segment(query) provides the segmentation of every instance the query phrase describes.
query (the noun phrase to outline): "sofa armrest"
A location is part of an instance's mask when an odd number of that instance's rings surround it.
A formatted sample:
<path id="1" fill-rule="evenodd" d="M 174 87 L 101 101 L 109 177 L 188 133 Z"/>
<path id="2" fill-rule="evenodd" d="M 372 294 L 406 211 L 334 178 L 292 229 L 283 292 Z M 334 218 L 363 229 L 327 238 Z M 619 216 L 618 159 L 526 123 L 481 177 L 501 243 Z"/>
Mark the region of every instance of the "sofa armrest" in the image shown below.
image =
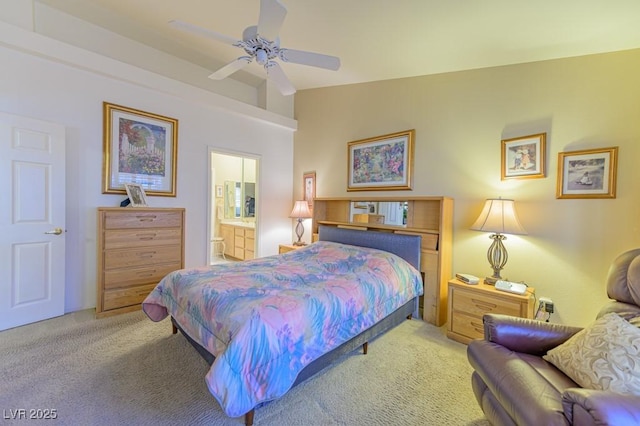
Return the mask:
<path id="1" fill-rule="evenodd" d="M 575 388 L 571 388 L 562 393 L 562 397 L 563 411 L 571 424 L 588 425 L 623 425 L 640 424 L 640 396 L 619 394 L 609 391 Z"/>
<path id="2" fill-rule="evenodd" d="M 513 351 L 540 356 L 546 354 L 547 351 L 561 344 L 583 328 L 555 324 L 529 319 L 497 314 L 485 314 L 483 318 L 485 340 L 497 343 Z"/>

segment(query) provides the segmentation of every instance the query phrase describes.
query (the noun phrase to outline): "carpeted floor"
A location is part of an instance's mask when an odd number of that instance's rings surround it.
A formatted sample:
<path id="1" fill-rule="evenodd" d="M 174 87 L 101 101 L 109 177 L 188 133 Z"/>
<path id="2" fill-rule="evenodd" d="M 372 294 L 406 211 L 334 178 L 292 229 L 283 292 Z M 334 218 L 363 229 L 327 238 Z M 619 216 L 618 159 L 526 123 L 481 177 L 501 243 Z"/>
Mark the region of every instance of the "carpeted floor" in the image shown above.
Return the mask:
<path id="1" fill-rule="evenodd" d="M 203 379 L 209 366 L 180 334 L 172 335 L 170 321 L 152 323 L 141 311 L 98 320 L 93 319 L 93 309 L 5 331 L 0 333 L 0 424 L 25 424 L 21 414 L 45 414 L 49 410 L 56 410 L 56 419 L 41 424 L 86 425 L 243 425 L 243 418 L 227 418 L 207 389 Z M 296 387 L 282 398 L 256 410 L 254 425 L 488 425 L 473 396 L 470 383 L 471 369 L 466 360 L 466 346 L 446 339 L 444 330 L 417 320 L 407 321 L 370 343 L 368 356 L 358 352 L 351 353 L 303 384 Z"/>

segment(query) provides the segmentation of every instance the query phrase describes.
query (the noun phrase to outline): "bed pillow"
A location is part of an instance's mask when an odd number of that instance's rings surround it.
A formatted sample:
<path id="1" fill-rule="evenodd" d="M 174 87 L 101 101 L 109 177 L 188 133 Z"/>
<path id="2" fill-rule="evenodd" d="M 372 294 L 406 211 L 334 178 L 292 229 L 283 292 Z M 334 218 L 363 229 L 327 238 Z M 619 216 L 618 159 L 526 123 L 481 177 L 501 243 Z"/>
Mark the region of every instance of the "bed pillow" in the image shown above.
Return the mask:
<path id="1" fill-rule="evenodd" d="M 543 358 L 551 363 L 582 387 L 589 389 L 608 390 L 619 393 L 640 395 L 640 329 L 631 324 L 614 313 L 609 313 L 600 318 L 590 325 L 573 336 L 561 345 L 549 351 Z"/>

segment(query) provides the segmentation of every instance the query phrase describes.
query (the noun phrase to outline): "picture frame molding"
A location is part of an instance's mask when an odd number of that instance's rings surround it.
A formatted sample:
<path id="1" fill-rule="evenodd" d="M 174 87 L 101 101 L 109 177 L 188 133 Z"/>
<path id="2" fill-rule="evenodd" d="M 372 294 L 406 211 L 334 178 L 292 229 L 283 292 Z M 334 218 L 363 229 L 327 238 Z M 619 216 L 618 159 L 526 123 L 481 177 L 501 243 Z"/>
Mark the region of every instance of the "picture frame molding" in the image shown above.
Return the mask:
<path id="1" fill-rule="evenodd" d="M 130 207 L 148 207 L 148 204 L 145 191 L 141 184 L 134 183 L 124 183 L 126 193 L 130 201 Z"/>
<path id="2" fill-rule="evenodd" d="M 413 174 L 414 150 L 415 129 L 412 129 L 379 136 L 348 142 L 347 147 L 348 151 L 347 174 L 347 191 L 397 190 L 412 190 Z M 370 149 L 368 153 L 376 154 L 376 149 L 386 145 L 395 144 L 399 142 L 404 144 L 401 167 L 402 169 L 401 178 L 399 182 L 392 181 L 388 182 L 384 182 L 377 179 L 359 182 L 354 182 L 354 175 L 359 175 L 356 164 L 357 150 Z M 381 172 L 383 174 L 389 174 L 388 164 L 381 164 L 381 168 L 386 169 Z"/>
<path id="3" fill-rule="evenodd" d="M 527 179 L 544 178 L 546 175 L 546 132 L 501 140 L 501 180 L 516 179 Z M 531 163 L 531 153 L 527 152 L 523 154 L 522 149 L 529 151 L 533 149 L 533 167 L 530 171 L 526 165 L 523 169 L 519 169 L 525 158 Z M 532 144 L 534 148 L 529 148 Z M 510 167 L 513 163 L 514 167 Z"/>
<path id="4" fill-rule="evenodd" d="M 138 183 L 145 189 L 146 195 L 176 197 L 177 168 L 178 152 L 178 120 L 157 114 L 103 101 L 103 194 L 126 194 L 124 183 Z M 127 155 L 135 159 L 137 153 L 136 148 L 145 154 L 137 156 L 139 161 L 157 160 L 160 153 L 164 166 L 164 176 L 158 174 L 120 171 L 121 157 Z M 142 128 L 144 132 L 151 133 L 152 138 L 146 138 L 147 146 L 143 148 L 137 147 L 125 154 L 123 148 L 124 139 L 128 139 L 121 131 L 121 125 L 124 121 L 133 121 L 135 126 Z M 164 139 L 158 142 L 155 137 L 160 134 L 164 135 Z M 131 143 L 125 148 L 129 150 Z M 158 148 L 159 143 L 164 149 Z"/>
<path id="5" fill-rule="evenodd" d="M 561 199 L 589 199 L 616 198 L 618 146 L 614 147 L 582 150 L 558 153 L 558 169 L 556 198 Z M 589 171 L 582 169 L 577 171 L 567 168 L 566 165 L 571 161 L 578 161 L 593 160 L 602 159 L 603 163 L 601 167 L 597 167 L 596 174 L 593 173 L 595 166 L 591 166 Z M 582 189 L 583 188 L 575 189 L 569 188 L 569 183 L 574 182 L 573 188 L 577 184 L 588 186 L 591 179 L 595 179 L 593 184 L 597 184 L 599 178 L 602 182 L 602 188 L 598 190 Z M 581 183 L 577 182 L 577 176 L 584 172 L 592 171 L 592 176 L 587 176 L 585 183 Z M 579 181 L 585 180 L 585 175 L 583 174 Z M 600 170 L 601 168 L 602 176 L 600 176 Z"/>
<path id="6" fill-rule="evenodd" d="M 310 211 L 313 211 L 313 201 L 316 196 L 316 171 L 312 171 L 303 173 L 303 200 L 307 201 Z"/>

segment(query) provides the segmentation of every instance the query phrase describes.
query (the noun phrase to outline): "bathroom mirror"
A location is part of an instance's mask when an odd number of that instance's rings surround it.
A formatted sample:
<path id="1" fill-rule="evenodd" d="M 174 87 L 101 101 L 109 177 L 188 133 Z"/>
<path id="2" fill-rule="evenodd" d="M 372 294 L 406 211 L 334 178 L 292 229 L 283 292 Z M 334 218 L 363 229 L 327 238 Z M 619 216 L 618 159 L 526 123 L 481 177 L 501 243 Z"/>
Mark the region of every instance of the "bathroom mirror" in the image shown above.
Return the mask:
<path id="1" fill-rule="evenodd" d="M 224 186 L 224 215 L 225 219 L 233 219 L 241 217 L 241 183 L 233 181 L 225 181 Z"/>
<path id="2" fill-rule="evenodd" d="M 255 217 L 255 183 L 245 182 L 244 185 L 244 217 Z"/>

